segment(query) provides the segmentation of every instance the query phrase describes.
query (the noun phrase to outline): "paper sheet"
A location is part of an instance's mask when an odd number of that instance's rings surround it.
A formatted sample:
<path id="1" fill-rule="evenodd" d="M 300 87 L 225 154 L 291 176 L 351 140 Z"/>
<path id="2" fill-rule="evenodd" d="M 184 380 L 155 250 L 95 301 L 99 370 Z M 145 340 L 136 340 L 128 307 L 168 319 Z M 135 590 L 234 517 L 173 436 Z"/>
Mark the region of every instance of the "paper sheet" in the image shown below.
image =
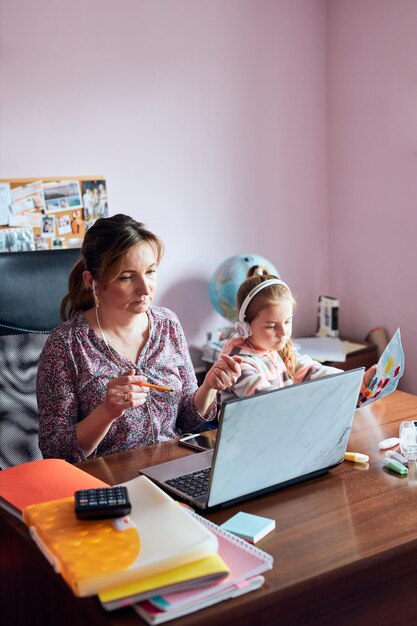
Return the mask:
<path id="1" fill-rule="evenodd" d="M 307 355 L 316 360 L 321 362 L 330 361 L 342 362 L 346 361 L 346 353 L 343 342 L 338 338 L 326 337 L 305 337 L 301 338 L 293 338 L 293 344 L 300 355 Z"/>
<path id="2" fill-rule="evenodd" d="M 11 214 L 11 206 L 12 202 L 10 184 L 8 183 L 0 183 L 0 225 L 8 225 Z"/>
<path id="3" fill-rule="evenodd" d="M 385 349 L 378 362 L 376 373 L 364 395 L 360 398 L 359 403 L 360 407 L 365 406 L 390 394 L 396 389 L 400 378 L 404 370 L 404 354 L 401 342 L 400 328 L 395 333 Z"/>

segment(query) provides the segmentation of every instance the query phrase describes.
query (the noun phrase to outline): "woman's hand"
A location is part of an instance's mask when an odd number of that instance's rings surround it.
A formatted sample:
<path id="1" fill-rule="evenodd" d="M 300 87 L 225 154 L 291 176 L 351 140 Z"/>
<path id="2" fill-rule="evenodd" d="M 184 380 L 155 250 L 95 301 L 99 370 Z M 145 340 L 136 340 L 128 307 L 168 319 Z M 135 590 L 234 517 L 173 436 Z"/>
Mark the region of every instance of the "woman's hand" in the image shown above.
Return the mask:
<path id="1" fill-rule="evenodd" d="M 239 378 L 241 374 L 241 370 L 240 363 L 242 362 L 242 358 L 238 356 L 230 356 L 225 354 L 221 354 L 220 358 L 215 362 L 206 375 L 203 384 L 205 384 L 211 389 L 219 391 L 226 389 L 235 383 Z"/>
<path id="2" fill-rule="evenodd" d="M 107 386 L 107 393 L 103 404 L 107 414 L 112 420 L 122 416 L 125 411 L 130 408 L 135 408 L 140 406 L 146 402 L 148 392 L 150 388 L 141 386 L 139 382 L 147 382 L 146 377 L 141 375 L 135 375 L 135 370 L 131 369 L 120 376 L 110 380 Z"/>
<path id="3" fill-rule="evenodd" d="M 135 375 L 135 370 L 132 369 L 118 377 L 111 379 L 107 385 L 107 391 L 105 399 L 96 409 L 85 418 L 79 422 L 76 428 L 76 434 L 77 440 L 86 457 L 91 455 L 106 435 L 114 421 L 122 416 L 127 409 L 131 408 L 138 407 L 146 402 L 149 387 L 140 386 L 139 382 L 146 382 L 146 377 Z"/>
<path id="4" fill-rule="evenodd" d="M 378 365 L 373 365 L 365 372 L 363 378 L 360 392 L 363 395 L 369 386 L 376 372 L 377 366 Z"/>

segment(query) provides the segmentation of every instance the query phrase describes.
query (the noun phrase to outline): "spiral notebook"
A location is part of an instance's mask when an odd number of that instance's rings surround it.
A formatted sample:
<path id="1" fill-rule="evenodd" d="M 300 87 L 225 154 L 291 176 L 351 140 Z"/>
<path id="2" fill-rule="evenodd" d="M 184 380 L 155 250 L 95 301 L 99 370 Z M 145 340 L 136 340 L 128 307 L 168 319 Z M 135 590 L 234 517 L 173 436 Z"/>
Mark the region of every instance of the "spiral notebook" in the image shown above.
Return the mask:
<path id="1" fill-rule="evenodd" d="M 134 606 L 134 610 L 148 623 L 152 625 L 156 625 L 187 615 L 229 599 L 236 598 L 243 595 L 260 588 L 264 584 L 265 580 L 261 574 L 245 581 L 240 585 L 230 587 L 215 596 L 199 601 L 188 606 L 168 611 L 162 611 L 148 601 L 143 602 Z"/>
<path id="2" fill-rule="evenodd" d="M 149 601 L 136 604 L 133 608 L 149 623 L 156 624 L 196 611 L 226 599 L 238 596 L 258 588 L 263 584 L 264 580 L 260 574 L 273 568 L 273 557 L 213 523 L 193 512 L 188 513 L 201 523 L 217 537 L 219 545 L 218 553 L 230 570 L 228 576 L 208 586 L 150 598 Z"/>

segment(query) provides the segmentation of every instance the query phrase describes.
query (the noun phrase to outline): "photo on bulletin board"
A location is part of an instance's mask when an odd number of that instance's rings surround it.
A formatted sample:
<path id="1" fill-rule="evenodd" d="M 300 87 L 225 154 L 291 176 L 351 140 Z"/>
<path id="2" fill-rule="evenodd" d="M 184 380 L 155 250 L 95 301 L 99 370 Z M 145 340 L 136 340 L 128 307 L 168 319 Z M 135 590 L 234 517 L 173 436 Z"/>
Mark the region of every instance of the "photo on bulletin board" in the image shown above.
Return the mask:
<path id="1" fill-rule="evenodd" d="M 66 213 L 57 217 L 57 224 L 58 234 L 61 235 L 67 234 L 72 232 L 71 227 L 70 216 Z"/>
<path id="2" fill-rule="evenodd" d="M 38 234 L 34 235 L 34 242 L 35 250 L 49 250 L 50 248 L 49 249 L 48 239 L 45 239 L 41 234 Z"/>
<path id="3" fill-rule="evenodd" d="M 43 189 L 45 204 L 45 213 L 47 214 L 65 211 L 67 209 L 71 209 L 82 208 L 82 203 L 79 182 L 74 180 L 70 181 L 65 179 L 65 181 L 43 182 Z"/>
<path id="4" fill-rule="evenodd" d="M 106 183 L 105 179 L 99 180 L 85 180 L 81 181 L 82 189 L 82 197 L 84 209 L 84 216 L 87 223 L 92 222 L 99 218 L 108 216 L 108 207 Z M 88 228 L 86 224 L 86 230 Z"/>
<path id="5" fill-rule="evenodd" d="M 55 215 L 42 215 L 42 219 L 41 234 L 43 238 L 55 238 Z"/>

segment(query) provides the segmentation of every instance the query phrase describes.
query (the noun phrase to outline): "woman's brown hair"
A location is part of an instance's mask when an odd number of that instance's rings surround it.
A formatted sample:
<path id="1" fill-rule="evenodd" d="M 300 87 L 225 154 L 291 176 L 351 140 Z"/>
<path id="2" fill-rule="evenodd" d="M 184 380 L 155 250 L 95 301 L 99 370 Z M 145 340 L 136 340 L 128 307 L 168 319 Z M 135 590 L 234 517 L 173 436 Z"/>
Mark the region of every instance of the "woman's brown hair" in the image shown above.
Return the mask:
<path id="1" fill-rule="evenodd" d="M 245 321 L 251 323 L 260 312 L 264 308 L 274 302 L 277 302 L 283 298 L 289 299 L 295 308 L 296 302 L 290 290 L 286 285 L 277 284 L 267 286 L 256 294 L 247 307 L 245 314 Z M 280 278 L 277 276 L 270 274 L 268 268 L 260 265 L 255 265 L 249 269 L 246 279 L 240 286 L 237 293 L 237 307 L 239 311 L 244 301 L 250 292 L 258 285 L 267 280 Z M 289 339 L 284 347 L 279 353 L 286 367 L 289 376 L 293 381 L 295 376 L 296 358 L 295 350 L 291 340 Z"/>
<path id="2" fill-rule="evenodd" d="M 85 311 L 95 305 L 93 293 L 86 286 L 83 277 L 83 271 L 88 270 L 95 279 L 106 285 L 116 279 L 121 272 L 125 256 L 132 247 L 142 242 L 147 242 L 153 247 L 158 265 L 163 255 L 163 245 L 161 240 L 141 223 L 124 214 L 118 214 L 111 217 L 98 219 L 86 232 L 81 251 L 81 258 L 73 267 L 69 277 L 67 294 L 62 301 L 60 311 L 62 320 L 70 319 L 77 311 Z"/>

